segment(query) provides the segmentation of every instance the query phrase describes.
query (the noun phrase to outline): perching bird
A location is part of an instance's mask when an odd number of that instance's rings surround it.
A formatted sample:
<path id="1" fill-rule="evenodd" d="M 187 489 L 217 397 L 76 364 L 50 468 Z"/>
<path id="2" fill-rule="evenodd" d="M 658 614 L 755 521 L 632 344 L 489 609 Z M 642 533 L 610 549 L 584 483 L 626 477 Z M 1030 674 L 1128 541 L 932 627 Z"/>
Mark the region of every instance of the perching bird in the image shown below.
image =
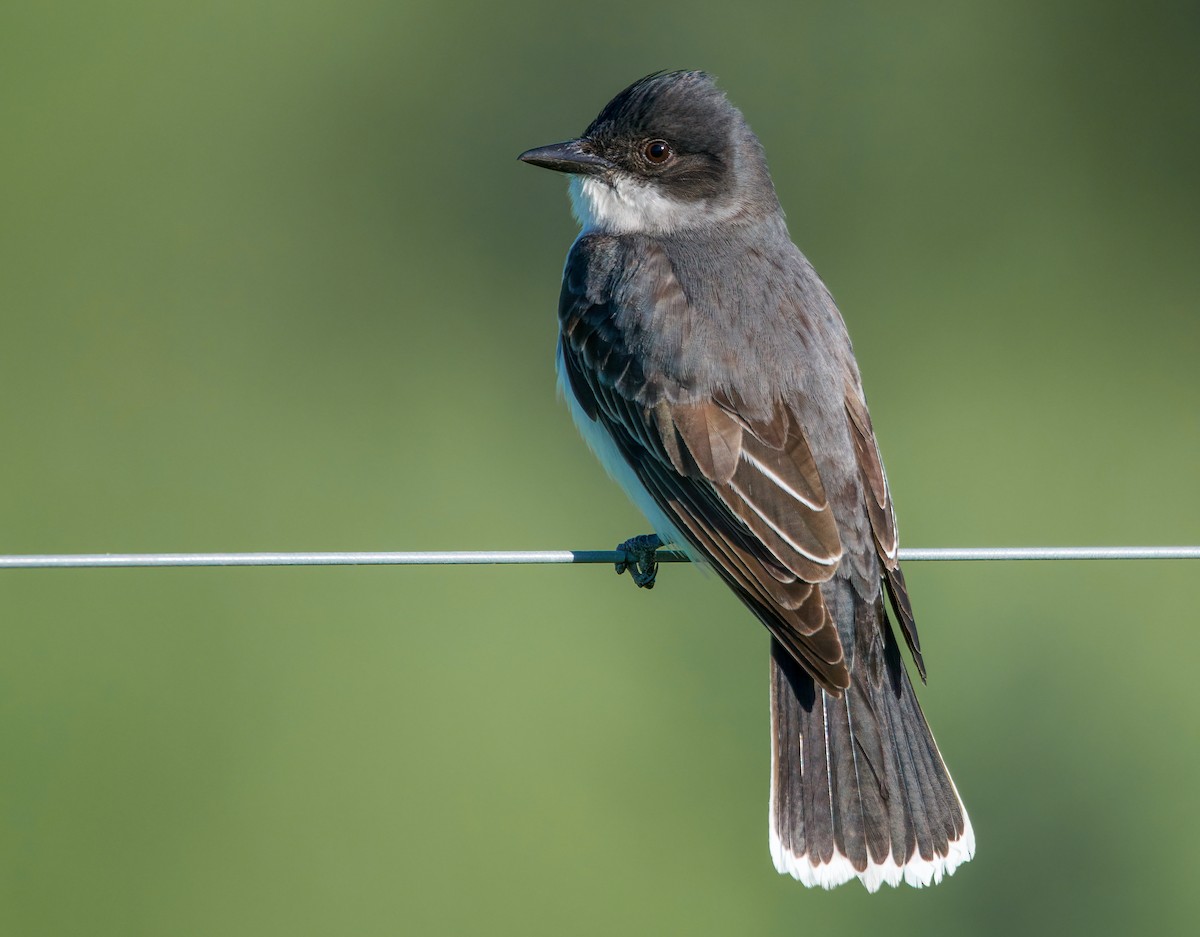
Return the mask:
<path id="1" fill-rule="evenodd" d="M 882 883 L 936 884 L 974 854 L 973 829 L 914 694 L 885 605 L 889 605 L 922 679 L 926 672 L 897 549 L 897 532 L 891 499 L 846 328 L 832 298 L 804 256 L 791 242 L 760 143 L 741 115 L 702 71 L 651 74 L 615 96 L 579 139 L 527 151 L 520 160 L 569 174 L 572 206 L 582 228 L 567 257 L 559 307 L 558 380 L 581 432 L 608 470 L 651 521 L 657 536 L 630 541 L 638 584 L 653 585 L 653 547 L 672 543 L 714 570 L 772 634 L 770 846 L 776 868 L 810 886 L 834 887 L 856 877 L 872 892 Z"/>

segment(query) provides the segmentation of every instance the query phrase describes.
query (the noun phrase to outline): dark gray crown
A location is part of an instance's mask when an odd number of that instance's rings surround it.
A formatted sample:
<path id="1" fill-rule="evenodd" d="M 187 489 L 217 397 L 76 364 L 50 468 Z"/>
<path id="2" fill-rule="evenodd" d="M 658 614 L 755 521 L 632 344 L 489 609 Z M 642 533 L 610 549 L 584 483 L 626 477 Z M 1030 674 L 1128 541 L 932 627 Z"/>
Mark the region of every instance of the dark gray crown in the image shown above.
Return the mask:
<path id="1" fill-rule="evenodd" d="M 615 96 L 588 127 L 581 140 L 585 148 L 628 172 L 654 180 L 677 197 L 688 199 L 710 199 L 732 195 L 739 187 L 752 201 L 762 197 L 773 203 L 774 195 L 760 145 L 741 115 L 707 73 L 700 71 L 669 71 L 647 75 Z M 652 165 L 642 155 L 645 144 L 660 139 L 672 146 L 673 158 L 661 166 Z"/>

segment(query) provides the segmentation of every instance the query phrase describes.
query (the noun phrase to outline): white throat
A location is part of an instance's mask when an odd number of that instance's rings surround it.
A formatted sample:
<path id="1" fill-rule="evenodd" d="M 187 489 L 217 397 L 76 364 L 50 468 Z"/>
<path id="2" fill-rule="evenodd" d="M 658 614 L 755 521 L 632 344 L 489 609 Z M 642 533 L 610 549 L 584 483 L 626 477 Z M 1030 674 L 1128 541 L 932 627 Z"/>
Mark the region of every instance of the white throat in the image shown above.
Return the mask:
<path id="1" fill-rule="evenodd" d="M 571 175 L 569 191 L 573 212 L 585 233 L 666 235 L 676 231 L 727 220 L 737 213 L 736 207 L 716 205 L 707 200 L 685 202 L 664 195 L 653 185 L 623 173 L 616 173 L 608 181 L 595 176 Z"/>

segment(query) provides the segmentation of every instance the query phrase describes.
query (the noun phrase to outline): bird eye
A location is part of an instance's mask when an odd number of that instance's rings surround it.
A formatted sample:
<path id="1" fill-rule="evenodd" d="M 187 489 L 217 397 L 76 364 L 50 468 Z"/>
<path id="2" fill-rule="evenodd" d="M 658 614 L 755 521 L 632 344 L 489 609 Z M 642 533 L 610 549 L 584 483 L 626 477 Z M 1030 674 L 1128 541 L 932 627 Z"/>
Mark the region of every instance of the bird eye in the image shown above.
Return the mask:
<path id="1" fill-rule="evenodd" d="M 645 158 L 650 162 L 654 164 L 661 164 L 666 162 L 672 155 L 672 150 L 669 144 L 662 140 L 653 140 L 645 144 L 643 151 Z"/>

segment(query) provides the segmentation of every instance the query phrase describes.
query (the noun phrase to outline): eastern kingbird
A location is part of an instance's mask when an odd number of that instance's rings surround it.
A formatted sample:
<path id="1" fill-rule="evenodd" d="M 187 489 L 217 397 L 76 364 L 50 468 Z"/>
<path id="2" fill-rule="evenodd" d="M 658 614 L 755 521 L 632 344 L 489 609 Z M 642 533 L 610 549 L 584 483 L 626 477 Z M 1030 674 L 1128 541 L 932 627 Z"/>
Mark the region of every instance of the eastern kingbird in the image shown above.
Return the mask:
<path id="1" fill-rule="evenodd" d="M 571 203 L 582 228 L 567 257 L 559 305 L 558 380 L 580 431 L 607 469 L 649 519 L 657 535 L 629 541 L 638 585 L 653 585 L 653 547 L 668 542 L 712 568 L 771 633 L 771 729 L 770 847 L 776 868 L 809 886 L 833 887 L 857 877 L 871 891 L 903 881 L 916 887 L 938 882 L 974 855 L 973 829 L 916 699 L 885 606 L 885 597 L 923 680 L 926 668 L 897 551 L 897 530 L 890 494 L 846 328 L 829 292 L 789 236 L 759 140 L 709 76 L 699 71 L 650 74 L 617 95 L 578 139 L 526 151 L 520 160 L 569 174 Z"/>

